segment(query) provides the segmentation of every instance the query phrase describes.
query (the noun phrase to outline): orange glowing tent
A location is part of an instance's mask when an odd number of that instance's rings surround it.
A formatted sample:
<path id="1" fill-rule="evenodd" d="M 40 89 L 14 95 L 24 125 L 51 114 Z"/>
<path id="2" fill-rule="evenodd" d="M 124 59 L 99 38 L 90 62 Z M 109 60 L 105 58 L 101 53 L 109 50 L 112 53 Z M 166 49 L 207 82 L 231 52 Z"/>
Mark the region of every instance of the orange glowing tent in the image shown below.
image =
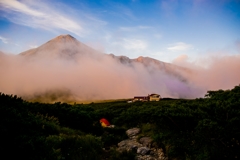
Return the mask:
<path id="1" fill-rule="evenodd" d="M 103 118 L 99 120 L 101 121 L 100 122 L 102 127 L 106 127 L 110 126 L 110 123 L 108 122 L 109 121 L 104 118 Z"/>

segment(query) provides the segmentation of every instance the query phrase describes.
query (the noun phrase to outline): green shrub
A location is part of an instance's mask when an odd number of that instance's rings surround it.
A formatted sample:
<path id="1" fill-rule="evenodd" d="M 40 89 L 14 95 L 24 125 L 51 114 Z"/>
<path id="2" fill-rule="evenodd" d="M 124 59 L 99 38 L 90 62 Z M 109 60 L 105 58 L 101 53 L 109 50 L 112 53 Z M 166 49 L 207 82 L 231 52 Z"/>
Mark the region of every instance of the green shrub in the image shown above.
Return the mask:
<path id="1" fill-rule="evenodd" d="M 109 148 L 111 146 L 115 145 L 121 141 L 128 138 L 125 132 L 127 130 L 124 128 L 116 127 L 114 128 L 104 128 L 104 131 L 101 137 L 101 139 L 103 143 L 105 148 Z"/>
<path id="2" fill-rule="evenodd" d="M 98 160 L 102 150 L 102 147 L 100 139 L 91 135 L 80 136 L 76 135 L 69 135 L 61 134 L 59 135 L 52 135 L 47 137 L 46 141 L 49 146 L 52 146 L 52 152 L 57 154 L 55 158 L 57 158 L 61 157 L 62 159 L 71 160 Z"/>
<path id="3" fill-rule="evenodd" d="M 108 154 L 109 154 L 109 158 L 107 159 L 112 160 L 134 160 L 136 156 L 136 153 L 135 153 L 131 151 L 127 151 L 119 152 L 112 148 Z"/>

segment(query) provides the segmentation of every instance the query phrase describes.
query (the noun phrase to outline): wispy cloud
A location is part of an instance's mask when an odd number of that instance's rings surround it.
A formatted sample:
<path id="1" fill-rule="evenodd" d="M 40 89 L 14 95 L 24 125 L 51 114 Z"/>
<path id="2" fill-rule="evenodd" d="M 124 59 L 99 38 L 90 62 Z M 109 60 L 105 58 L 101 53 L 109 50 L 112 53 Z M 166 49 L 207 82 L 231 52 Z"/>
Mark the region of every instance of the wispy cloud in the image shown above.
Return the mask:
<path id="1" fill-rule="evenodd" d="M 235 45 L 238 52 L 240 53 L 240 40 L 239 40 L 235 42 Z"/>
<path id="2" fill-rule="evenodd" d="M 107 51 L 106 52 L 115 54 L 116 55 L 126 55 L 130 58 L 135 58 L 140 56 L 144 56 L 148 53 L 149 49 L 149 41 L 146 41 L 145 39 L 129 37 L 121 38 L 109 35 L 110 36 L 104 37 L 108 40 L 107 44 L 109 48 L 105 50 Z"/>
<path id="3" fill-rule="evenodd" d="M 136 20 L 138 18 L 133 14 L 132 10 L 126 7 L 121 7 L 121 8 L 123 12 L 122 13 L 129 18 L 133 20 Z"/>
<path id="4" fill-rule="evenodd" d="M 31 27 L 36 28 L 41 28 L 50 30 L 53 29 L 62 29 L 73 33 L 77 35 L 81 36 L 83 29 L 82 25 L 78 22 L 75 21 L 61 12 L 58 11 L 48 7 L 49 4 L 43 3 L 39 1 L 33 1 L 35 2 L 30 4 L 31 1 L 27 1 L 7 0 L 1 0 L 0 3 L 0 10 L 6 11 L 5 12 L 4 16 L 9 20 L 14 23 Z"/>
<path id="5" fill-rule="evenodd" d="M 16 0 L 4 0 L 0 1 L 0 3 L 3 7 L 11 10 L 14 11 L 22 13 L 33 16 L 43 16 L 46 14 L 37 11 L 30 8 L 26 5 Z"/>
<path id="6" fill-rule="evenodd" d="M 120 27 L 119 30 L 124 31 L 130 32 L 135 31 L 147 29 L 150 29 L 154 27 L 148 26 L 135 26 L 133 27 Z"/>
<path id="7" fill-rule="evenodd" d="M 7 44 L 8 43 L 8 39 L 1 36 L 0 35 L 0 39 L 3 43 Z"/>
<path id="8" fill-rule="evenodd" d="M 194 47 L 190 44 L 187 44 L 183 42 L 178 42 L 174 44 L 173 43 L 170 47 L 166 48 L 171 51 L 186 51 L 193 48 Z"/>
<path id="9" fill-rule="evenodd" d="M 129 6 L 125 5 L 124 4 L 119 2 L 114 2 L 110 1 L 109 0 L 108 5 L 111 6 L 111 10 L 110 14 L 114 15 L 118 17 L 127 21 L 134 21 L 138 20 L 138 17 L 134 14 L 132 9 L 129 8 Z"/>
<path id="10" fill-rule="evenodd" d="M 39 46 L 37 45 L 29 45 L 30 48 L 37 48 Z"/>
<path id="11" fill-rule="evenodd" d="M 147 42 L 139 39 L 130 39 L 124 38 L 122 42 L 122 44 L 125 49 L 136 50 L 142 50 L 146 49 L 148 45 Z"/>
<path id="12" fill-rule="evenodd" d="M 153 36 L 158 39 L 162 38 L 162 35 L 160 34 L 154 34 Z"/>
<path id="13" fill-rule="evenodd" d="M 189 55 L 184 54 L 183 54 L 179 56 L 173 60 L 173 63 L 178 64 L 178 63 L 182 63 L 183 61 L 185 64 L 189 57 L 187 56 Z"/>

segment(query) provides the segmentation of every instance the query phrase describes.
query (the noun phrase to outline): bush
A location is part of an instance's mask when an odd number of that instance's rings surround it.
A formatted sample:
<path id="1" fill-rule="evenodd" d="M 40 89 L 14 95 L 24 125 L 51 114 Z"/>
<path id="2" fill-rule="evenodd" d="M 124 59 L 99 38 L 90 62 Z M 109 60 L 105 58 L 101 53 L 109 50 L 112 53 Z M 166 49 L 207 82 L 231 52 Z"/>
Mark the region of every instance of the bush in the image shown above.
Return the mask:
<path id="1" fill-rule="evenodd" d="M 76 135 L 69 135 L 62 134 L 58 135 L 52 135 L 48 137 L 47 137 L 46 141 L 48 145 L 52 146 L 52 152 L 55 153 L 55 157 L 57 160 L 60 156 L 62 158 L 60 159 L 73 160 L 98 160 L 102 150 L 102 147 L 100 139 L 91 135 L 80 136 Z"/>

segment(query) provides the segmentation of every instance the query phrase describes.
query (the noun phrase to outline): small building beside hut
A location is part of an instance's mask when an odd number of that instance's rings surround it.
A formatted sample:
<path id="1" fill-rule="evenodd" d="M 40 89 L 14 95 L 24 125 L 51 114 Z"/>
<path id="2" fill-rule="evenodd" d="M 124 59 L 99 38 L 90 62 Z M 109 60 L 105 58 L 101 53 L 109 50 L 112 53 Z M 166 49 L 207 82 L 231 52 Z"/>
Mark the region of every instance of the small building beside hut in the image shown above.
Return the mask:
<path id="1" fill-rule="evenodd" d="M 135 96 L 133 100 L 134 101 L 149 101 L 149 100 L 148 96 Z"/>
<path id="2" fill-rule="evenodd" d="M 142 102 L 149 101 L 159 101 L 161 98 L 162 97 L 158 94 L 151 94 L 147 96 L 135 96 L 131 102 L 142 101 Z M 130 103 L 130 101 L 127 102 Z"/>

